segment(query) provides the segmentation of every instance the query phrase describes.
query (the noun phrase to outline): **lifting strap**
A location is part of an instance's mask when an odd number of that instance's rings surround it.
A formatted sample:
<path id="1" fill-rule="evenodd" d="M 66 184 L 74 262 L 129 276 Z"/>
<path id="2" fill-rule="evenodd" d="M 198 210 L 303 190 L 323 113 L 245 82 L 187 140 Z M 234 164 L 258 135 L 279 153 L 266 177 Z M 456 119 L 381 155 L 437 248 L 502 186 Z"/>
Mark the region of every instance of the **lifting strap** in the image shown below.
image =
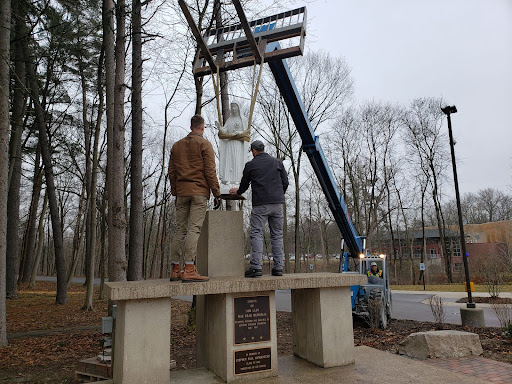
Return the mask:
<path id="1" fill-rule="evenodd" d="M 212 73 L 212 80 L 214 88 L 216 100 L 217 109 L 218 117 L 219 124 L 223 125 L 223 123 L 221 111 L 220 106 L 220 99 L 219 95 L 220 91 L 220 80 L 219 65 L 217 65 L 217 81 L 213 72 Z"/>
<path id="2" fill-rule="evenodd" d="M 250 130 L 252 123 L 252 118 L 257 97 L 260 81 L 262 75 L 264 62 L 264 58 L 262 56 L 262 63 L 261 61 L 258 75 L 256 80 L 256 67 L 257 63 L 255 61 L 253 69 L 253 75 L 251 95 L 251 100 L 249 116 L 248 121 L 248 127 L 240 134 L 226 134 L 219 131 L 219 139 L 227 139 L 245 141 L 250 142 Z M 212 80 L 214 88 L 215 94 L 218 118 L 219 124 L 223 125 L 223 122 L 220 104 L 220 67 L 221 66 L 217 65 L 217 74 L 216 78 L 212 71 Z"/>
<path id="3" fill-rule="evenodd" d="M 261 63 L 260 64 L 259 73 L 255 84 L 256 72 L 256 61 L 255 61 L 253 73 L 253 80 L 251 96 L 251 102 L 249 115 L 248 122 L 248 129 L 249 131 L 252 124 L 252 115 L 253 117 L 254 108 L 257 97 L 260 81 L 262 74 L 264 62 L 264 55 L 262 55 Z"/>

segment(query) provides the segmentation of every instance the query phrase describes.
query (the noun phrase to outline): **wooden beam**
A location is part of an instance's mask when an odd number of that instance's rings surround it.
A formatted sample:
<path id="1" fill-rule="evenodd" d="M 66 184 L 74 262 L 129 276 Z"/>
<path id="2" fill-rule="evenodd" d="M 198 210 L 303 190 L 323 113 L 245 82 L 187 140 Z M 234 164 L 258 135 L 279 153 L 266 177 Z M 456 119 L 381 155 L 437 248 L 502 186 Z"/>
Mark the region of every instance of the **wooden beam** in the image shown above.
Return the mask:
<path id="1" fill-rule="evenodd" d="M 208 63 L 209 63 L 210 67 L 213 72 L 216 72 L 217 68 L 215 61 L 211 53 L 206 45 L 194 20 L 191 15 L 187 6 L 184 0 L 178 0 L 181 9 L 188 23 L 197 42 L 199 47 Z"/>
<path id="2" fill-rule="evenodd" d="M 255 39 L 244 12 L 239 0 L 232 0 L 238 15 L 246 36 L 247 40 L 252 51 L 255 59 L 258 64 L 262 64 L 262 56 L 259 50 Z"/>

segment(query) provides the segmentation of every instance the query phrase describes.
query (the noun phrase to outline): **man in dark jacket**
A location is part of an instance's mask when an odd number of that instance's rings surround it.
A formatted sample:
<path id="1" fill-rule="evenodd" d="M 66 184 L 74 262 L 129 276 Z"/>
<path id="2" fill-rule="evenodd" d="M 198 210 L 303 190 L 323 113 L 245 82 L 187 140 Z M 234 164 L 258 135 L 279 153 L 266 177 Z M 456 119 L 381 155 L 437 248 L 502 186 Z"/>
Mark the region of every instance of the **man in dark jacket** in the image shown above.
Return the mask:
<path id="1" fill-rule="evenodd" d="M 171 194 L 176 197 L 176 220 L 177 226 L 171 246 L 171 258 L 173 266 L 170 280 L 187 282 L 202 281 L 207 281 L 208 277 L 199 275 L 195 266 L 198 239 L 205 216 L 207 204 L 211 191 L 215 200 L 215 210 L 220 206 L 220 189 L 216 172 L 214 151 L 210 142 L 203 137 L 204 129 L 204 119 L 199 115 L 194 115 L 191 120 L 191 132 L 172 146 L 168 174 L 171 185 Z M 181 273 L 181 262 L 183 258 L 185 262 L 185 268 Z"/>
<path id="2" fill-rule="evenodd" d="M 252 160 L 246 163 L 239 188 L 232 188 L 229 192 L 234 195 L 241 195 L 252 185 L 252 208 L 250 221 L 251 227 L 251 240 L 252 254 L 249 268 L 245 273 L 245 277 L 257 277 L 262 276 L 262 260 L 264 227 L 267 220 L 269 225 L 273 258 L 274 263 L 271 275 L 282 276 L 284 251 L 283 242 L 283 204 L 285 200 L 284 194 L 288 186 L 288 175 L 281 161 L 264 152 L 264 143 L 257 139 L 251 145 L 250 150 L 253 156 Z"/>

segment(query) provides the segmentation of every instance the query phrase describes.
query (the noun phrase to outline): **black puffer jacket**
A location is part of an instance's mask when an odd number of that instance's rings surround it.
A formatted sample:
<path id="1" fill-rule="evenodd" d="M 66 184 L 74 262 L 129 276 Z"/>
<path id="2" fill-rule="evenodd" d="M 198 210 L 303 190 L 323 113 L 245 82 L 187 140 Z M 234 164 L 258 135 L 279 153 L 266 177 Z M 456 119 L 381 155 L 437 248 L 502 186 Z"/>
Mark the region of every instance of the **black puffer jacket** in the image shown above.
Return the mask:
<path id="1" fill-rule="evenodd" d="M 251 161 L 247 162 L 244 168 L 241 182 L 237 194 L 242 195 L 251 185 L 252 191 L 252 205 L 255 206 L 269 204 L 283 203 L 285 201 L 284 194 L 289 184 L 287 173 L 281 161 L 263 152 L 255 156 Z"/>

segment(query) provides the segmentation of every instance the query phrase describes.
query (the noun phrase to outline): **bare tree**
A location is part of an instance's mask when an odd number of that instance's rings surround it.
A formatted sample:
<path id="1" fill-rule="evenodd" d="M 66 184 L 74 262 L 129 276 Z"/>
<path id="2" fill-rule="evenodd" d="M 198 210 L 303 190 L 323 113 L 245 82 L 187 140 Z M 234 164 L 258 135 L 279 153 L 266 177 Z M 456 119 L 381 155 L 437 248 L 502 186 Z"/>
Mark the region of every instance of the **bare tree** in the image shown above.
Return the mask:
<path id="1" fill-rule="evenodd" d="M 24 17 L 26 13 L 25 4 L 23 1 L 18 1 L 15 6 L 15 52 L 14 56 L 15 64 L 15 76 L 12 115 L 12 130 L 10 144 L 9 179 L 9 189 L 7 203 L 7 277 L 6 294 L 8 298 L 16 298 L 16 272 L 18 268 L 19 242 L 20 187 L 21 181 L 21 167 L 22 137 L 27 96 L 25 80 L 25 64 L 23 54 L 23 42 L 27 34 Z"/>
<path id="2" fill-rule="evenodd" d="M 37 213 L 40 197 L 42 182 L 43 170 L 41 165 L 40 152 L 40 146 L 37 144 L 34 164 L 34 168 L 32 192 L 31 200 L 25 233 L 23 241 L 23 253 L 22 257 L 23 263 L 23 269 L 22 282 L 26 283 L 30 281 L 32 271 L 35 258 L 35 245 L 37 229 L 36 223 L 37 219 Z"/>
<path id="3" fill-rule="evenodd" d="M 115 6 L 113 0 L 103 0 L 103 30 L 105 53 L 106 92 L 107 132 L 107 162 L 108 220 L 108 276 L 110 281 L 126 281 L 126 259 L 125 246 L 126 224 L 124 198 L 124 115 L 123 108 L 125 87 L 124 82 L 125 18 L 125 3 L 121 0 Z M 114 42 L 114 10 L 116 10 L 117 22 L 117 38 Z"/>
<path id="4" fill-rule="evenodd" d="M 130 222 L 129 251 L 127 279 L 133 281 L 142 280 L 142 270 L 144 251 L 143 206 L 142 155 L 142 144 L 143 138 L 142 131 L 143 119 L 142 96 L 142 69 L 143 65 L 142 54 L 142 33 L 141 0 L 134 0 L 132 7 L 132 117 L 131 157 L 130 174 Z"/>
<path id="5" fill-rule="evenodd" d="M 447 143 L 446 136 L 441 130 L 443 119 L 443 115 L 440 109 L 440 105 L 442 105 L 442 100 L 437 98 L 422 98 L 413 100 L 409 113 L 404 117 L 405 135 L 405 140 L 411 151 L 412 158 L 416 160 L 423 178 L 428 181 L 430 191 L 435 210 L 438 230 L 442 247 L 445 264 L 445 271 L 448 281 L 452 282 L 451 256 L 445 234 L 446 228 L 442 209 L 441 198 L 441 183 L 444 171 L 449 163 L 447 148 L 443 143 Z"/>
<path id="6" fill-rule="evenodd" d="M 46 192 L 43 199 L 43 205 L 39 219 L 39 222 L 37 230 L 38 236 L 37 243 L 37 247 L 34 252 L 34 262 L 32 265 L 29 287 L 33 288 L 35 287 L 37 270 L 40 264 L 44 239 L 44 224 L 48 203 L 48 195 Z"/>
<path id="7" fill-rule="evenodd" d="M 1 1 L 0 8 L 0 115 L 0 201 L 4 202 L 7 201 L 8 189 L 8 164 L 9 130 L 9 73 L 10 51 L 11 15 L 11 0 Z M 1 203 L 0 206 L 0 346 L 7 346 L 6 319 L 6 243 L 7 215 L 6 204 Z"/>
<path id="8" fill-rule="evenodd" d="M 491 188 L 487 188 L 477 192 L 476 205 L 482 217 L 482 222 L 488 222 L 508 220 L 512 219 L 512 197 L 500 191 Z"/>
<path id="9" fill-rule="evenodd" d="M 97 83 L 99 102 L 95 128 L 94 133 L 94 138 L 92 158 L 92 168 L 90 194 L 88 201 L 88 210 L 91 216 L 90 223 L 90 229 L 91 233 L 90 242 L 91 243 L 87 274 L 88 278 L 87 290 L 83 309 L 89 310 L 93 310 L 94 277 L 96 253 L 97 215 L 96 203 L 97 191 L 97 184 L 99 164 L 99 140 L 104 107 L 103 82 L 103 72 L 104 50 L 104 45 L 102 48 L 99 59 L 97 74 Z"/>
<path id="10" fill-rule="evenodd" d="M 33 56 L 29 52 L 28 44 L 24 44 L 24 52 L 27 69 L 27 74 L 31 97 L 34 104 L 36 125 L 38 126 L 39 139 L 45 172 L 48 198 L 50 209 L 55 256 L 55 260 L 57 272 L 57 285 L 56 304 L 67 304 L 66 266 L 63 245 L 63 230 L 61 218 L 58 205 L 57 193 L 55 185 L 51 149 L 46 126 L 45 112 L 39 100 L 39 88 L 36 71 L 33 61 Z"/>

